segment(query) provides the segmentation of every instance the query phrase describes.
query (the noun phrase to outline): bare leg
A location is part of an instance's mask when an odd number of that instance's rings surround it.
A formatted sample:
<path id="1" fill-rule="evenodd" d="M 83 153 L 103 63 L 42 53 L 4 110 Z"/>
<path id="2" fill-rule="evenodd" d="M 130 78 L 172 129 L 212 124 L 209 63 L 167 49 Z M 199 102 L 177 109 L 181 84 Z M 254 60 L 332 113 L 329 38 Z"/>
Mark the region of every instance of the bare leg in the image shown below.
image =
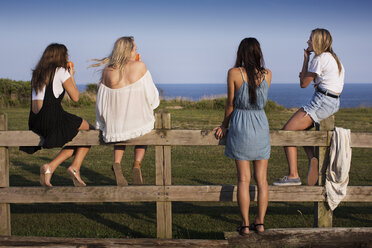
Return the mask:
<path id="1" fill-rule="evenodd" d="M 302 109 L 304 108 L 300 108 L 290 119 L 285 125 L 282 130 L 290 131 L 288 130 L 295 131 L 304 130 L 311 126 L 313 122 L 313 121 L 309 115 Z M 288 178 L 298 178 L 299 176 L 297 166 L 297 147 L 284 147 L 288 164 L 289 166 L 289 171 Z"/>
<path id="2" fill-rule="evenodd" d="M 78 147 L 76 151 L 74 159 L 72 163 L 68 169 L 66 170 L 71 171 L 72 171 L 75 177 L 79 183 L 85 186 L 85 184 L 81 178 L 80 175 L 80 168 L 84 159 L 88 152 L 90 148 L 90 146 L 86 147 Z"/>
<path id="3" fill-rule="evenodd" d="M 146 145 L 136 145 L 134 151 L 134 161 L 138 161 L 141 162 L 143 160 L 147 147 Z"/>
<path id="4" fill-rule="evenodd" d="M 303 147 L 306 154 L 309 160 L 315 156 L 315 151 L 313 146 L 305 146 Z"/>
<path id="5" fill-rule="evenodd" d="M 90 146 L 82 146 L 76 148 L 74 159 L 72 163 L 68 169 L 67 170 L 71 176 L 72 174 L 75 187 L 76 186 L 86 186 L 86 185 L 83 181 L 80 176 L 80 168 L 84 159 L 88 152 L 90 148 Z M 87 130 L 94 129 L 94 127 L 85 120 L 83 120 L 80 127 L 79 126 L 79 130 Z M 74 182 L 78 180 L 78 183 Z"/>
<path id="6" fill-rule="evenodd" d="M 126 146 L 119 146 L 115 145 L 114 148 L 114 163 L 118 163 L 120 164 L 125 150 L 126 148 Z"/>
<path id="7" fill-rule="evenodd" d="M 249 226 L 249 211 L 250 201 L 249 188 L 251 175 L 250 174 L 250 165 L 249 161 L 240 161 L 236 160 L 237 173 L 238 179 L 238 189 L 237 193 L 238 203 L 242 217 L 243 221 L 241 226 Z M 250 229 L 246 228 L 242 231 L 245 233 L 249 233 L 249 230 Z"/>
<path id="8" fill-rule="evenodd" d="M 49 169 L 50 173 L 41 175 L 40 181 L 47 186 L 52 186 L 50 182 L 53 173 L 59 165 L 67 159 L 71 157 L 76 152 L 78 148 L 75 148 L 67 147 L 62 149 L 56 157 L 48 164 L 44 164 L 41 171 L 45 172 Z M 83 120 L 80 127 L 79 126 L 79 130 L 89 130 L 92 126 L 94 130 L 93 126 L 89 124 L 86 120 Z M 82 158 L 83 160 L 85 156 L 87 152 L 86 152 L 83 158 Z"/>
<path id="9" fill-rule="evenodd" d="M 268 188 L 267 175 L 268 159 L 264 160 L 258 160 L 253 162 L 254 166 L 254 176 L 257 183 L 258 191 L 258 214 L 255 220 L 255 224 L 264 224 L 264 218 L 267 210 L 269 193 Z M 264 226 L 260 225 L 256 227 L 259 232 L 265 231 L 264 230 Z"/>
<path id="10" fill-rule="evenodd" d="M 148 146 L 142 145 L 137 145 L 136 147 L 135 145 L 134 154 L 133 173 L 132 181 L 133 185 L 139 185 L 143 184 L 142 174 L 141 169 L 141 163 L 145 154 L 147 147 Z"/>

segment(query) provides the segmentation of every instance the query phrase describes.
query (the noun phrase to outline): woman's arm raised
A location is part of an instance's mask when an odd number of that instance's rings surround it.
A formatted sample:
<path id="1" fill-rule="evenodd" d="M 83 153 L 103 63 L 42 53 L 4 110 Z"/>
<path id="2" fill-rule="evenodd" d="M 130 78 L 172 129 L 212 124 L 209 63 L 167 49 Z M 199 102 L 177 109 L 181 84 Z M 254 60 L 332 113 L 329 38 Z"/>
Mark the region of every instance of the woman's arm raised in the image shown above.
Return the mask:
<path id="1" fill-rule="evenodd" d="M 66 90 L 71 99 L 75 102 L 77 102 L 79 99 L 79 91 L 78 89 L 75 81 L 74 78 L 75 69 L 72 67 L 69 68 L 69 72 L 71 76 L 71 77 L 66 80 L 63 84 L 64 89 Z"/>

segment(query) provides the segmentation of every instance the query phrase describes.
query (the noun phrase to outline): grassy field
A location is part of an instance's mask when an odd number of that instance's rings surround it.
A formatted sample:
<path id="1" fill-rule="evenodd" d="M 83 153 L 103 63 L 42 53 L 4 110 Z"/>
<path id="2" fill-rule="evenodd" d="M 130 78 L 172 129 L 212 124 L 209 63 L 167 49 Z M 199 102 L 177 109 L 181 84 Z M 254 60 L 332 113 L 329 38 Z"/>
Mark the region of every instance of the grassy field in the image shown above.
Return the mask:
<path id="1" fill-rule="evenodd" d="M 11 204 L 12 235 L 36 236 L 126 238 L 156 237 L 156 203 L 97 203 L 95 204 Z M 182 147 L 172 147 L 172 181 L 174 185 L 236 184 L 236 172 L 233 160 L 223 156 L 224 147 Z M 232 231 L 241 223 L 237 203 L 207 203 L 177 202 L 172 204 L 173 218 L 173 238 L 190 238 L 223 239 L 223 231 Z M 171 114 L 173 129 L 212 129 L 222 121 L 223 111 L 218 104 L 202 109 L 189 103 L 184 103 L 177 101 L 170 101 L 161 103 L 160 108 L 167 109 Z M 18 148 L 10 148 L 10 186 L 32 186 L 39 187 L 39 168 L 41 164 L 50 161 L 59 149 L 42 150 L 31 156 L 19 151 Z M 313 227 L 313 203 L 269 203 L 265 224 L 266 228 L 287 227 Z M 113 157 L 113 146 L 92 147 L 84 163 L 81 172 L 83 179 L 88 186 L 99 185 L 115 185 L 111 169 Z M 372 203 L 341 203 L 334 213 L 334 226 L 353 227 L 372 227 Z M 336 115 L 336 126 L 348 128 L 355 132 L 372 132 L 372 108 L 362 108 L 358 109 L 341 109 Z M 353 149 L 353 153 L 349 185 L 372 185 L 372 173 L 371 165 L 372 149 Z M 287 173 L 287 165 L 282 147 L 272 147 L 272 154 L 269 164 L 268 180 L 270 184 Z M 28 109 L 24 108 L 7 108 L 0 111 L 8 113 L 9 130 L 27 130 Z M 280 108 L 269 108 L 267 113 L 271 129 L 277 130 L 282 127 L 295 110 Z M 154 147 L 149 147 L 143 163 L 143 175 L 145 184 L 155 184 Z M 53 176 L 52 182 L 54 186 L 73 185 L 64 171 L 72 160 L 68 160 L 59 167 Z M 93 124 L 95 119 L 94 106 L 77 108 L 69 108 L 65 110 L 83 117 Z M 133 160 L 133 148 L 128 146 L 123 162 L 125 176 L 131 181 L 131 164 Z M 302 181 L 305 182 L 307 171 L 307 164 L 304 152 L 300 148 L 299 157 L 299 168 Z M 251 220 L 257 211 L 252 207 Z"/>

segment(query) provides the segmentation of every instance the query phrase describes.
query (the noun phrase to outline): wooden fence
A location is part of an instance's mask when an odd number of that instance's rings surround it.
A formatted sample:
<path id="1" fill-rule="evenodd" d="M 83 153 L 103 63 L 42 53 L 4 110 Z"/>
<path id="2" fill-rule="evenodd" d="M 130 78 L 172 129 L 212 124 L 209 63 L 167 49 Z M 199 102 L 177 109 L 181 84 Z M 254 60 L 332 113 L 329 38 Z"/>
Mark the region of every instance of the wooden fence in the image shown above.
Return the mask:
<path id="1" fill-rule="evenodd" d="M 11 236 L 9 204 L 25 203 L 110 202 L 156 202 L 157 226 L 157 238 L 172 238 L 172 202 L 177 201 L 209 202 L 230 201 L 236 201 L 236 193 L 237 187 L 233 185 L 200 185 L 196 186 L 178 185 L 172 185 L 171 176 L 171 146 L 205 146 L 224 145 L 224 140 L 220 141 L 215 140 L 213 131 L 199 130 L 171 130 L 170 113 L 156 114 L 155 130 L 144 136 L 121 143 L 127 145 L 155 145 L 155 151 L 156 185 L 119 187 L 115 186 L 61 187 L 46 188 L 40 187 L 9 187 L 9 164 L 8 147 L 33 146 L 42 144 L 42 138 L 30 131 L 7 131 L 7 114 L 0 114 L 0 236 Z M 334 127 L 334 116 L 322 121 L 316 131 L 270 131 L 271 146 L 316 146 L 319 163 L 319 186 L 291 186 L 285 187 L 269 186 L 269 201 L 292 202 L 315 202 L 315 216 L 314 221 L 314 227 L 332 227 L 332 213 L 327 206 L 324 187 L 326 166 L 329 161 L 328 154 L 330 142 Z M 372 186 L 348 186 L 345 202 L 372 202 Z M 93 131 L 82 131 L 67 145 L 71 146 L 88 145 L 94 146 L 103 144 L 98 130 Z M 357 147 L 372 148 L 372 133 L 351 133 L 351 147 Z M 255 186 L 250 186 L 251 201 L 257 201 L 257 190 Z"/>

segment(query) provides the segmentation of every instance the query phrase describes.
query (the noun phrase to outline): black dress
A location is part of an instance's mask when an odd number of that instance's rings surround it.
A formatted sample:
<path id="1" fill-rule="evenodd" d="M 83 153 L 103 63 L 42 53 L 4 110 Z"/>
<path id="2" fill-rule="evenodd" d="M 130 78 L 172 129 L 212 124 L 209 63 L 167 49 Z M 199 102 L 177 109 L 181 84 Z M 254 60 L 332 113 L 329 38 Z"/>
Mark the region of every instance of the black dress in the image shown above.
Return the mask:
<path id="1" fill-rule="evenodd" d="M 53 84 L 54 74 L 53 74 L 49 83 L 46 87 L 43 105 L 39 112 L 36 115 L 32 110 L 32 104 L 31 107 L 28 124 L 29 125 L 29 129 L 43 137 L 43 141 L 42 148 L 50 148 L 61 147 L 74 138 L 78 132 L 82 122 L 82 118 L 69 113 L 63 110 L 61 103 L 65 93 L 65 89 L 58 98 L 55 97 L 53 91 Z M 29 149 L 21 149 L 29 153 L 33 153 L 40 149 L 40 147 L 34 147 L 30 149 L 30 146 Z"/>

